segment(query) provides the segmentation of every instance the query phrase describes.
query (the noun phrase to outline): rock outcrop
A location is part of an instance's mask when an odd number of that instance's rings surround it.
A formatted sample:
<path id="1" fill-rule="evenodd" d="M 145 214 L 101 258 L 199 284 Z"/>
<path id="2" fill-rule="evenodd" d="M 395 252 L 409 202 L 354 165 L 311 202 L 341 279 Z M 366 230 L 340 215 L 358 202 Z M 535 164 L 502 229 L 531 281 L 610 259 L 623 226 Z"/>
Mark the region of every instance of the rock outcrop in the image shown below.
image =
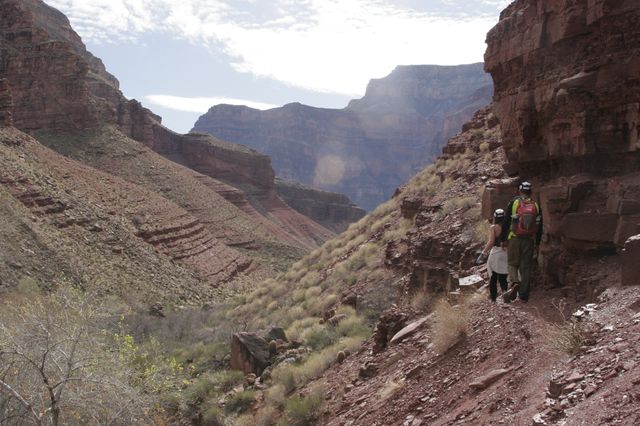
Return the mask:
<path id="1" fill-rule="evenodd" d="M 274 167 L 279 177 L 347 195 L 359 206 L 370 210 L 390 197 L 396 188 L 437 156 L 447 139 L 455 134 L 477 109 L 489 103 L 491 92 L 490 80 L 482 70 L 482 63 L 452 67 L 428 66 L 400 66 L 385 78 L 371 81 L 364 98 L 352 101 L 345 109 L 321 109 L 295 103 L 267 111 L 260 111 L 242 106 L 219 105 L 213 107 L 196 122 L 193 131 L 209 133 L 220 138 L 252 147 L 271 156 L 274 160 Z"/>
<path id="2" fill-rule="evenodd" d="M 619 251 L 629 237 L 638 233 L 640 228 L 640 27 L 640 4 L 636 1 L 610 1 L 568 2 L 519 0 L 511 4 L 501 15 L 500 22 L 488 33 L 484 67 L 492 75 L 495 87 L 494 110 L 501 123 L 508 163 L 506 169 L 509 174 L 533 181 L 544 212 L 546 236 L 544 270 L 549 282 L 575 283 L 582 273 L 566 265 L 574 263 L 565 256 L 576 257 L 567 249 L 605 253 Z"/>
<path id="3" fill-rule="evenodd" d="M 13 102 L 11 94 L 9 90 L 8 83 L 6 79 L 0 79 L 0 127 L 9 127 L 13 126 L 12 111 L 13 106 Z"/>
<path id="4" fill-rule="evenodd" d="M 161 118 L 142 106 L 138 101 L 126 99 L 120 91 L 118 80 L 107 72 L 102 62 L 87 51 L 79 36 L 74 32 L 65 16 L 39 0 L 0 0 L 0 55 L 0 78 L 5 80 L 12 98 L 11 107 L 7 107 L 6 95 L 0 98 L 3 122 L 11 115 L 13 123 L 20 130 L 40 135 L 76 134 L 71 139 L 75 139 L 88 132 L 98 132 L 105 126 L 113 126 L 126 136 L 179 163 L 216 180 L 219 184 L 209 185 L 240 208 L 247 215 L 264 226 L 274 239 L 307 250 L 332 237 L 332 233 L 287 206 L 275 192 L 274 173 L 268 157 L 255 152 L 200 135 L 185 136 L 176 134 L 162 126 Z M 107 172 L 120 175 L 128 173 L 110 157 L 111 163 Z M 73 151 L 66 151 L 65 155 L 74 155 Z M 50 144 L 55 150 L 58 145 Z M 200 207 L 191 206 L 195 211 Z M 139 150 L 132 145 L 131 150 Z"/>
<path id="5" fill-rule="evenodd" d="M 269 349 L 269 343 L 264 339 L 255 333 L 250 333 L 245 332 L 234 334 L 232 338 L 231 349 L 231 356 L 230 360 L 231 368 L 243 371 L 246 375 L 252 373 L 258 376 L 269 366 L 269 360 L 270 356 Z"/>
<path id="6" fill-rule="evenodd" d="M 289 206 L 327 228 L 337 233 L 343 232 L 352 223 L 357 221 L 365 216 L 366 212 L 357 206 L 345 195 L 322 190 L 291 182 L 280 179 L 276 179 L 276 188 L 279 195 Z"/>

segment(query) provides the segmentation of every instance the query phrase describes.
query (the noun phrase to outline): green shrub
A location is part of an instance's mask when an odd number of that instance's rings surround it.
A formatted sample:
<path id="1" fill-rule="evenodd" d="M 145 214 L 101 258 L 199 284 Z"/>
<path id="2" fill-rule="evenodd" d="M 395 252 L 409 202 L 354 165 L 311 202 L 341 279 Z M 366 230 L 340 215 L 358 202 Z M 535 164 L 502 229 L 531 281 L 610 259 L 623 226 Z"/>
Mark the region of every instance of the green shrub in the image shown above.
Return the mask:
<path id="1" fill-rule="evenodd" d="M 255 416 L 253 426 L 276 426 L 278 422 L 280 415 L 279 411 L 275 407 L 271 406 L 267 406 L 262 408 L 257 412 Z"/>
<path id="2" fill-rule="evenodd" d="M 295 389 L 297 385 L 296 380 L 296 367 L 290 364 L 284 364 L 284 363 L 275 368 L 272 374 L 272 378 L 275 384 L 280 385 L 285 395 L 289 394 Z"/>
<path id="3" fill-rule="evenodd" d="M 316 390 L 306 397 L 296 397 L 292 398 L 287 401 L 285 410 L 286 418 L 290 425 L 295 426 L 307 426 L 314 425 L 320 417 L 320 411 L 323 401 L 323 392 L 319 390 Z"/>
<path id="4" fill-rule="evenodd" d="M 317 350 L 322 349 L 334 343 L 337 339 L 337 334 L 334 330 L 322 325 L 317 324 L 312 327 L 302 334 L 302 338 L 303 338 L 307 346 L 311 347 L 312 349 Z"/>
<path id="5" fill-rule="evenodd" d="M 266 401 L 275 407 L 280 408 L 284 407 L 286 400 L 286 390 L 284 385 L 280 384 L 275 385 L 270 387 L 266 390 Z"/>
<path id="6" fill-rule="evenodd" d="M 224 417 L 222 411 L 217 407 L 211 407 L 207 409 L 202 413 L 202 422 L 203 426 L 223 426 L 225 425 L 224 421 Z"/>
<path id="7" fill-rule="evenodd" d="M 196 381 L 191 385 L 184 391 L 184 398 L 186 403 L 190 405 L 195 406 L 200 404 L 204 402 L 211 396 L 217 393 L 218 389 L 216 383 L 208 377 L 202 377 Z"/>
<path id="8" fill-rule="evenodd" d="M 254 403 L 255 399 L 255 391 L 242 391 L 237 393 L 232 396 L 226 401 L 225 410 L 229 413 L 243 413 Z"/>
<path id="9" fill-rule="evenodd" d="M 224 370 L 213 373 L 210 377 L 212 381 L 216 384 L 216 386 L 219 390 L 223 392 L 227 392 L 233 389 L 233 388 L 244 380 L 244 373 L 240 371 L 230 370 Z"/>

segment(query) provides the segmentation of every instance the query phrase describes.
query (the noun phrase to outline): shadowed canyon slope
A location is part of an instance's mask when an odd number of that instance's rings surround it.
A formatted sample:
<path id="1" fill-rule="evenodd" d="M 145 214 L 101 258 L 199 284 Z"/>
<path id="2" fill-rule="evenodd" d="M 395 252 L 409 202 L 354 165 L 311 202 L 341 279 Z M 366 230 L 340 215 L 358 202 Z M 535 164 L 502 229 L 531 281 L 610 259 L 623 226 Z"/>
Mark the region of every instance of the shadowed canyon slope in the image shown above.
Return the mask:
<path id="1" fill-rule="evenodd" d="M 48 147 L 87 166 L 85 173 L 100 176 L 98 170 L 132 184 L 141 193 L 136 214 L 124 216 L 136 221 L 137 233 L 135 237 L 159 248 L 159 252 L 191 268 L 209 285 L 227 281 L 241 273 L 281 269 L 293 259 L 331 237 L 331 232 L 287 206 L 277 194 L 270 158 L 252 150 L 200 135 L 182 136 L 172 132 L 162 126 L 159 118 L 136 101 L 125 99 L 118 87 L 118 81 L 106 71 L 101 61 L 89 53 L 65 16 L 38 0 L 0 0 L 0 35 L 0 118 L 4 124 L 27 132 Z M 24 172 L 10 173 L 7 168 L 2 185 L 9 187 L 20 181 Z M 104 214 L 123 214 L 120 204 L 111 205 L 105 201 L 97 207 Z M 163 202 L 177 209 L 175 215 L 164 215 L 157 212 Z M 107 187 L 119 179 L 90 180 L 97 187 L 101 183 Z M 59 162 L 54 155 L 41 156 L 44 170 L 50 161 Z M 70 174 L 65 186 L 72 188 L 78 175 Z"/>
<path id="2" fill-rule="evenodd" d="M 492 93 L 490 78 L 482 71 L 482 63 L 452 67 L 434 66 L 400 66 L 385 78 L 371 81 L 363 98 L 352 102 L 344 109 L 321 109 L 295 103 L 267 111 L 261 111 L 242 106 L 219 105 L 212 108 L 196 122 L 193 131 L 209 133 L 220 138 L 252 147 L 271 156 L 278 177 L 348 195 L 358 205 L 369 211 L 387 199 L 399 185 L 435 158 L 447 139 L 455 134 L 477 109 L 488 104 Z"/>

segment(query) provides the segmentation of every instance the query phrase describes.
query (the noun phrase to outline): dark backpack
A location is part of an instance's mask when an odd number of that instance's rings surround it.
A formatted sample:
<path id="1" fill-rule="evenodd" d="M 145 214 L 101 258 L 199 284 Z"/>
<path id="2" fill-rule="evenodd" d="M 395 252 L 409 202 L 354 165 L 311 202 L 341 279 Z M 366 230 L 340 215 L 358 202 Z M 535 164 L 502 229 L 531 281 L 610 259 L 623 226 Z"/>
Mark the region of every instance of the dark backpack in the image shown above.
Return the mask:
<path id="1" fill-rule="evenodd" d="M 529 199 L 519 198 L 515 214 L 517 218 L 514 217 L 512 230 L 517 237 L 532 237 L 536 236 L 538 228 L 538 218 L 539 214 L 537 205 L 533 200 Z"/>

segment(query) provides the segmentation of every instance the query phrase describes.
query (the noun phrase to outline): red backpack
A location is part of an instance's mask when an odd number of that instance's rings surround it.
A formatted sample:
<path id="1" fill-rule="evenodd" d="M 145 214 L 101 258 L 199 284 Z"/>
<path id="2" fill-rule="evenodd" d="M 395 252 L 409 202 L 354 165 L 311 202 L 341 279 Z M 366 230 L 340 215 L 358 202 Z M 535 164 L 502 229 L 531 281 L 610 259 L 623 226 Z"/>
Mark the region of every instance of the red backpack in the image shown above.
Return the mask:
<path id="1" fill-rule="evenodd" d="M 535 202 L 531 199 L 519 198 L 515 214 L 518 218 L 512 222 L 514 223 L 513 230 L 514 234 L 519 237 L 533 237 L 537 235 L 538 221 L 538 208 Z"/>

